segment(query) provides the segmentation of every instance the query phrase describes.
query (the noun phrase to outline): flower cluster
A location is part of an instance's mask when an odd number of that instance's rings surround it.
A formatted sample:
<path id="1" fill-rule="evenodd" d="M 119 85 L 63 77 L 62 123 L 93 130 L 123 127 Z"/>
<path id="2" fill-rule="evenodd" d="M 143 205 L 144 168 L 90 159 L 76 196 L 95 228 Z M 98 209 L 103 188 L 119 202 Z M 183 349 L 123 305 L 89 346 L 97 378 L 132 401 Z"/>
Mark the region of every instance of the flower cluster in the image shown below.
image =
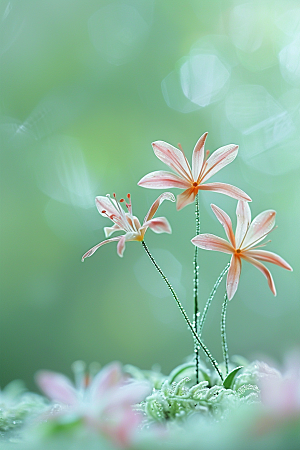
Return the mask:
<path id="1" fill-rule="evenodd" d="M 121 446 L 129 445 L 143 417 L 141 411 L 149 420 L 160 421 L 189 417 L 195 413 L 224 415 L 227 408 L 256 400 L 258 387 L 247 382 L 247 372 L 241 370 L 242 366 L 232 366 L 229 360 L 225 329 L 227 300 L 231 300 L 238 289 L 242 260 L 250 262 L 265 275 L 272 293 L 276 295 L 275 285 L 271 274 L 261 261 L 275 264 L 288 270 L 292 270 L 291 266 L 282 258 L 274 253 L 260 249 L 262 241 L 275 227 L 275 210 L 264 211 L 251 221 L 250 198 L 245 192 L 235 186 L 218 182 L 206 183 L 210 178 L 236 158 L 239 146 L 232 144 L 220 148 L 210 155 L 204 148 L 207 132 L 200 137 L 194 148 L 191 167 L 182 149 L 159 140 L 152 144 L 155 155 L 175 172 L 159 171 L 149 173 L 140 180 L 138 185 L 149 189 L 160 189 L 179 188 L 185 190 L 177 196 L 177 211 L 194 202 L 196 206 L 196 225 L 197 235 L 191 240 L 195 247 L 194 266 L 194 323 L 191 322 L 172 286 L 151 254 L 144 240 L 148 228 L 157 233 L 171 233 L 171 227 L 166 217 L 154 217 L 158 209 L 165 199 L 175 203 L 175 196 L 169 192 L 162 193 L 152 204 L 142 222 L 134 215 L 130 194 L 118 201 L 116 194 L 96 197 L 96 206 L 100 214 L 113 222 L 112 226 L 104 228 L 106 239 L 93 247 L 82 256 L 82 261 L 94 254 L 96 250 L 106 243 L 117 242 L 117 253 L 122 258 L 126 242 L 134 241 L 141 242 L 147 254 L 167 285 L 193 335 L 195 346 L 195 362 L 180 368 L 158 387 L 144 380 L 128 382 L 118 363 L 110 364 L 93 376 L 87 374 L 79 361 L 75 366 L 75 385 L 66 377 L 58 373 L 43 371 L 38 373 L 36 379 L 41 390 L 54 402 L 59 403 L 59 408 L 51 412 L 50 416 L 60 423 L 82 423 Z M 237 201 L 237 226 L 234 234 L 231 220 L 225 211 L 212 204 L 211 208 L 224 229 L 229 241 L 208 233 L 200 234 L 200 224 L 198 190 L 208 190 L 228 195 Z M 208 299 L 202 314 L 198 313 L 198 248 L 223 252 L 231 255 L 231 260 L 220 275 Z M 224 364 L 219 365 L 202 341 L 202 330 L 208 309 L 216 291 L 228 270 L 226 292 L 222 309 L 221 332 Z M 211 376 L 201 364 L 198 351 L 201 347 L 215 370 Z M 274 386 L 288 390 L 295 380 L 287 381 L 275 377 L 272 381 Z M 191 378 L 186 376 L 178 380 L 177 376 L 193 368 L 195 384 L 188 386 Z M 268 388 L 262 385 L 263 394 L 268 404 Z M 114 232 L 121 232 L 117 237 L 110 237 Z M 138 409 L 132 406 L 143 401 Z M 298 408 L 298 399 L 292 411 Z M 276 405 L 283 400 L 278 397 Z"/>
<path id="2" fill-rule="evenodd" d="M 232 254 L 230 266 L 227 278 L 227 294 L 229 300 L 233 298 L 238 286 L 241 270 L 241 259 L 251 263 L 263 273 L 273 294 L 276 295 L 275 285 L 271 273 L 260 261 L 270 262 L 288 270 L 292 270 L 291 266 L 282 258 L 274 253 L 256 249 L 267 244 L 257 245 L 274 229 L 276 212 L 272 210 L 265 211 L 260 214 L 251 222 L 251 212 L 248 203 L 252 200 L 245 192 L 234 186 L 219 182 L 205 183 L 210 178 L 236 158 L 238 151 L 238 146 L 234 144 L 229 144 L 218 149 L 209 156 L 209 151 L 205 151 L 204 147 L 207 136 L 207 131 L 198 140 L 193 151 L 191 167 L 182 149 L 176 148 L 166 142 L 160 141 L 153 142 L 152 145 L 155 155 L 172 169 L 175 173 L 160 170 L 147 174 L 138 182 L 139 186 L 152 189 L 158 189 L 181 188 L 185 191 L 177 196 L 177 211 L 194 202 L 199 190 L 207 190 L 225 194 L 237 200 L 237 225 L 235 236 L 230 218 L 225 212 L 215 205 L 211 205 L 213 211 L 225 230 L 229 242 L 219 237 L 209 234 L 200 234 L 192 239 L 192 243 L 199 248 Z M 116 231 L 126 231 L 123 235 L 105 240 L 93 247 L 83 255 L 82 260 L 90 256 L 102 245 L 109 242 L 118 241 L 117 250 L 119 256 L 123 256 L 126 241 L 143 241 L 146 230 L 150 228 L 157 233 L 171 233 L 171 227 L 165 217 L 152 218 L 164 199 L 174 201 L 173 194 L 166 192 L 159 196 L 150 208 L 141 226 L 137 217 L 132 214 L 132 207 L 129 193 L 127 204 L 123 198 L 118 203 L 116 196 L 96 197 L 96 205 L 100 214 L 107 217 L 114 222 L 113 226 L 104 228 L 106 238 Z M 126 214 L 120 204 L 125 203 L 127 210 Z"/>

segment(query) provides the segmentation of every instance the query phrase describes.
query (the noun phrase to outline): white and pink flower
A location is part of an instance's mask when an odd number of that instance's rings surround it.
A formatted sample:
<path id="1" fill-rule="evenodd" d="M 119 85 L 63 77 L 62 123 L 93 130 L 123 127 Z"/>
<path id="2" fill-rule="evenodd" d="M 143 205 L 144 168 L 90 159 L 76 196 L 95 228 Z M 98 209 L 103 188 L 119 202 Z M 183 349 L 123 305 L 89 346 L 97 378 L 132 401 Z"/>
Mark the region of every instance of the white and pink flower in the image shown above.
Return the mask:
<path id="1" fill-rule="evenodd" d="M 157 141 L 152 144 L 155 155 L 163 162 L 173 169 L 176 173 L 164 171 L 158 171 L 152 172 L 144 176 L 137 184 L 145 188 L 158 189 L 178 188 L 185 189 L 183 193 L 177 196 L 177 209 L 180 210 L 185 206 L 193 202 L 199 190 L 208 190 L 225 194 L 238 200 L 251 201 L 251 198 L 247 194 L 237 187 L 224 183 L 217 182 L 211 183 L 206 183 L 207 180 L 224 167 L 233 161 L 237 155 L 238 151 L 238 146 L 233 144 L 226 145 L 218 149 L 209 157 L 209 152 L 204 152 L 205 141 L 208 133 L 206 132 L 199 139 L 194 148 L 192 159 L 192 169 L 183 151 L 163 141 Z"/>
<path id="2" fill-rule="evenodd" d="M 218 251 L 229 254 L 232 254 L 230 266 L 227 277 L 227 294 L 229 300 L 233 298 L 238 286 L 240 276 L 242 259 L 251 263 L 263 273 L 273 294 L 276 295 L 275 285 L 272 276 L 270 272 L 260 261 L 270 262 L 288 270 L 292 271 L 292 267 L 282 258 L 278 255 L 271 252 L 258 249 L 258 248 L 267 244 L 256 245 L 260 242 L 271 232 L 275 224 L 275 218 L 276 212 L 273 210 L 267 210 L 261 213 L 251 222 L 251 211 L 248 203 L 244 201 L 239 201 L 236 209 L 237 221 L 236 233 L 233 232 L 231 220 L 225 211 L 213 204 L 210 206 L 217 218 L 223 226 L 229 241 L 211 234 L 200 234 L 192 239 L 192 243 L 202 249 Z"/>
<path id="3" fill-rule="evenodd" d="M 139 403 L 152 391 L 149 383 L 145 381 L 134 381 L 128 382 L 122 373 L 121 367 L 119 363 L 115 362 L 108 365 L 96 374 L 92 379 L 84 374 L 84 370 L 78 372 L 76 387 L 71 380 L 62 374 L 48 371 L 39 371 L 36 376 L 36 381 L 39 387 L 51 400 L 64 406 L 54 418 L 70 414 L 82 419 L 88 427 L 108 437 L 117 443 L 123 446 L 127 445 L 130 441 L 134 433 L 142 420 L 142 415 L 133 410 L 132 405 Z"/>
<path id="4" fill-rule="evenodd" d="M 115 224 L 111 227 L 105 227 L 104 230 L 106 237 L 117 231 L 125 231 L 125 234 L 112 238 L 103 241 L 92 248 L 83 255 L 82 262 L 86 258 L 91 256 L 98 248 L 107 243 L 117 241 L 117 253 L 122 258 L 125 247 L 125 243 L 128 241 L 143 241 L 146 230 L 150 228 L 156 233 L 171 233 L 171 228 L 169 223 L 165 217 L 159 217 L 153 218 L 156 212 L 161 203 L 165 200 L 175 201 L 174 194 L 167 192 L 165 192 L 158 197 L 152 205 L 145 217 L 142 225 L 137 217 L 132 214 L 132 207 L 130 194 L 127 195 L 128 202 L 127 204 L 123 198 L 118 202 L 114 193 L 114 199 L 109 196 L 99 196 L 95 198 L 97 209 L 102 216 L 107 217 Z M 125 203 L 128 212 L 125 212 L 120 203 Z"/>

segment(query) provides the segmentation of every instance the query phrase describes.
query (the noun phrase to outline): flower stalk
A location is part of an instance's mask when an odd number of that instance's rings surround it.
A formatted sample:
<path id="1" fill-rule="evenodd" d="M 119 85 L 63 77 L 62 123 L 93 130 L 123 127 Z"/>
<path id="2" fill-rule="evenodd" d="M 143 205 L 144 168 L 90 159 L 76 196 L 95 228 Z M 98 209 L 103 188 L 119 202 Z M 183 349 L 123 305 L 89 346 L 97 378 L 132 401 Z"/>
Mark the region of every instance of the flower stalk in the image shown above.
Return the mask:
<path id="1" fill-rule="evenodd" d="M 194 258 L 193 262 L 194 268 L 194 326 L 195 332 L 198 336 L 199 309 L 198 299 L 199 283 L 199 276 L 198 253 L 198 248 L 199 247 L 195 246 Z M 198 192 L 195 198 L 195 211 L 196 231 L 196 235 L 200 235 L 200 216 L 199 203 Z M 199 381 L 199 362 L 200 358 L 199 351 L 199 347 L 197 342 L 195 339 L 194 344 L 195 359 L 196 375 L 196 385 Z"/>
<path id="2" fill-rule="evenodd" d="M 210 352 L 196 333 L 194 328 L 190 320 L 187 315 L 187 314 L 179 300 L 177 295 L 169 281 L 161 269 L 156 262 L 149 250 L 144 240 L 141 242 L 145 250 L 151 261 L 167 285 L 181 312 L 186 322 L 192 333 L 194 338 L 197 342 L 210 361 L 223 383 L 223 376 L 219 368 L 216 360 L 212 356 Z"/>
<path id="3" fill-rule="evenodd" d="M 226 375 L 227 377 L 229 370 L 229 362 L 228 349 L 226 333 L 226 316 L 228 301 L 227 291 L 225 291 L 224 300 L 222 307 L 221 322 L 221 329 L 222 347 L 224 363 L 225 363 Z"/>
<path id="4" fill-rule="evenodd" d="M 207 316 L 208 310 L 210 306 L 218 288 L 221 282 L 228 271 L 230 266 L 230 263 L 228 263 L 223 270 L 216 281 L 208 299 L 205 306 L 199 322 L 198 331 L 198 335 L 201 337 L 203 326 Z"/>

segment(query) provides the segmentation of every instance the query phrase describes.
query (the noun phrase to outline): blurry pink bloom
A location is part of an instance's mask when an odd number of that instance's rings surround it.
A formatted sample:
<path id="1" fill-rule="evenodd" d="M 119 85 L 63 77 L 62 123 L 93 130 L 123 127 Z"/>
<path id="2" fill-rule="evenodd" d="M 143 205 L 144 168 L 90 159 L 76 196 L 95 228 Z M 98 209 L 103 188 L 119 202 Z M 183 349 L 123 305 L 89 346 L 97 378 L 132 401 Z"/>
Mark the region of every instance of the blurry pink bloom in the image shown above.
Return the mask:
<path id="1" fill-rule="evenodd" d="M 256 245 L 261 241 L 270 233 L 275 224 L 275 218 L 276 212 L 273 210 L 268 210 L 261 213 L 251 222 L 251 211 L 248 203 L 244 201 L 239 201 L 236 209 L 237 221 L 236 233 L 234 234 L 231 221 L 228 215 L 221 209 L 213 204 L 211 206 L 214 213 L 224 228 L 229 242 L 221 238 L 211 234 L 200 234 L 192 239 L 193 244 L 203 249 L 212 250 L 232 254 L 230 266 L 227 277 L 227 293 L 229 301 L 233 298 L 238 286 L 241 269 L 241 260 L 243 259 L 251 263 L 263 273 L 273 294 L 276 295 L 276 290 L 272 276 L 269 270 L 259 261 L 266 261 L 292 271 L 291 266 L 282 258 L 276 254 L 268 251 L 258 250 L 258 248 L 267 244 Z"/>
<path id="2" fill-rule="evenodd" d="M 178 149 L 167 143 L 162 141 L 157 141 L 152 144 L 155 155 L 163 162 L 174 170 L 176 174 L 165 171 L 157 171 L 149 173 L 140 180 L 138 184 L 140 186 L 153 189 L 176 188 L 186 189 L 183 193 L 177 196 L 177 210 L 181 209 L 185 206 L 193 202 L 199 190 L 208 190 L 225 194 L 239 200 L 251 201 L 250 197 L 240 189 L 231 185 L 217 182 L 213 183 L 204 183 L 211 177 L 220 170 L 234 160 L 238 152 L 238 145 L 231 144 L 221 147 L 208 157 L 208 152 L 204 153 L 204 145 L 208 133 L 204 133 L 195 145 L 192 158 L 192 170 L 183 151 Z"/>
<path id="3" fill-rule="evenodd" d="M 36 381 L 41 390 L 52 400 L 66 406 L 66 408 L 59 413 L 59 416 L 71 413 L 83 418 L 86 424 L 97 431 L 99 431 L 113 440 L 122 445 L 127 445 L 133 433 L 142 420 L 142 416 L 132 410 L 132 405 L 141 402 L 150 393 L 151 389 L 148 382 L 138 381 L 127 383 L 122 373 L 120 364 L 113 363 L 103 368 L 90 382 L 82 371 L 82 376 L 77 377 L 76 388 L 71 381 L 65 376 L 58 373 L 47 371 L 39 371 L 36 376 Z"/>
<path id="4" fill-rule="evenodd" d="M 293 353 L 295 354 L 290 354 L 286 366 L 285 373 L 282 375 L 277 371 L 272 374 L 267 374 L 261 373 L 266 376 L 261 376 L 259 382 L 259 386 L 261 390 L 261 399 L 263 404 L 271 410 L 273 414 L 283 417 L 300 417 L 300 353 Z"/>
<path id="5" fill-rule="evenodd" d="M 122 258 L 125 247 L 125 241 L 143 241 L 145 233 L 149 226 L 155 233 L 171 233 L 171 228 L 169 223 L 165 217 L 161 217 L 153 218 L 153 217 L 161 203 L 165 200 L 175 201 L 174 195 L 168 192 L 167 192 L 160 195 L 152 205 L 145 217 L 142 226 L 140 223 L 138 218 L 132 215 L 132 208 L 130 194 L 127 195 L 128 201 L 126 205 L 128 211 L 126 214 L 120 203 L 126 202 L 122 198 L 119 203 L 114 195 L 113 199 L 109 195 L 105 196 L 99 196 L 95 199 L 97 208 L 100 214 L 111 219 L 115 224 L 111 227 L 105 227 L 104 231 L 107 238 L 115 231 L 125 231 L 125 234 L 109 239 L 103 241 L 92 248 L 82 256 L 82 262 L 87 257 L 89 257 L 101 246 L 109 242 L 118 241 L 117 250 L 118 255 Z"/>

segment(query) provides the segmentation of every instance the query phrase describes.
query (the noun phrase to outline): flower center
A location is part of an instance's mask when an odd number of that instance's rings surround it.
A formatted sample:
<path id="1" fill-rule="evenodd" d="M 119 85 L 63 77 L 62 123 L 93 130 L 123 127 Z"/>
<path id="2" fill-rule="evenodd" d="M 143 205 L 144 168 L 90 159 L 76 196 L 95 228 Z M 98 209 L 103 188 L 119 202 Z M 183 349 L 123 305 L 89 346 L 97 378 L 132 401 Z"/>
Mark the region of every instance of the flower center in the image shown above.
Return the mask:
<path id="1" fill-rule="evenodd" d="M 198 183 L 197 182 L 193 182 L 193 186 L 196 187 L 198 186 Z"/>
<path id="2" fill-rule="evenodd" d="M 241 253 L 241 251 L 242 250 L 238 249 L 237 248 L 236 253 Z"/>

